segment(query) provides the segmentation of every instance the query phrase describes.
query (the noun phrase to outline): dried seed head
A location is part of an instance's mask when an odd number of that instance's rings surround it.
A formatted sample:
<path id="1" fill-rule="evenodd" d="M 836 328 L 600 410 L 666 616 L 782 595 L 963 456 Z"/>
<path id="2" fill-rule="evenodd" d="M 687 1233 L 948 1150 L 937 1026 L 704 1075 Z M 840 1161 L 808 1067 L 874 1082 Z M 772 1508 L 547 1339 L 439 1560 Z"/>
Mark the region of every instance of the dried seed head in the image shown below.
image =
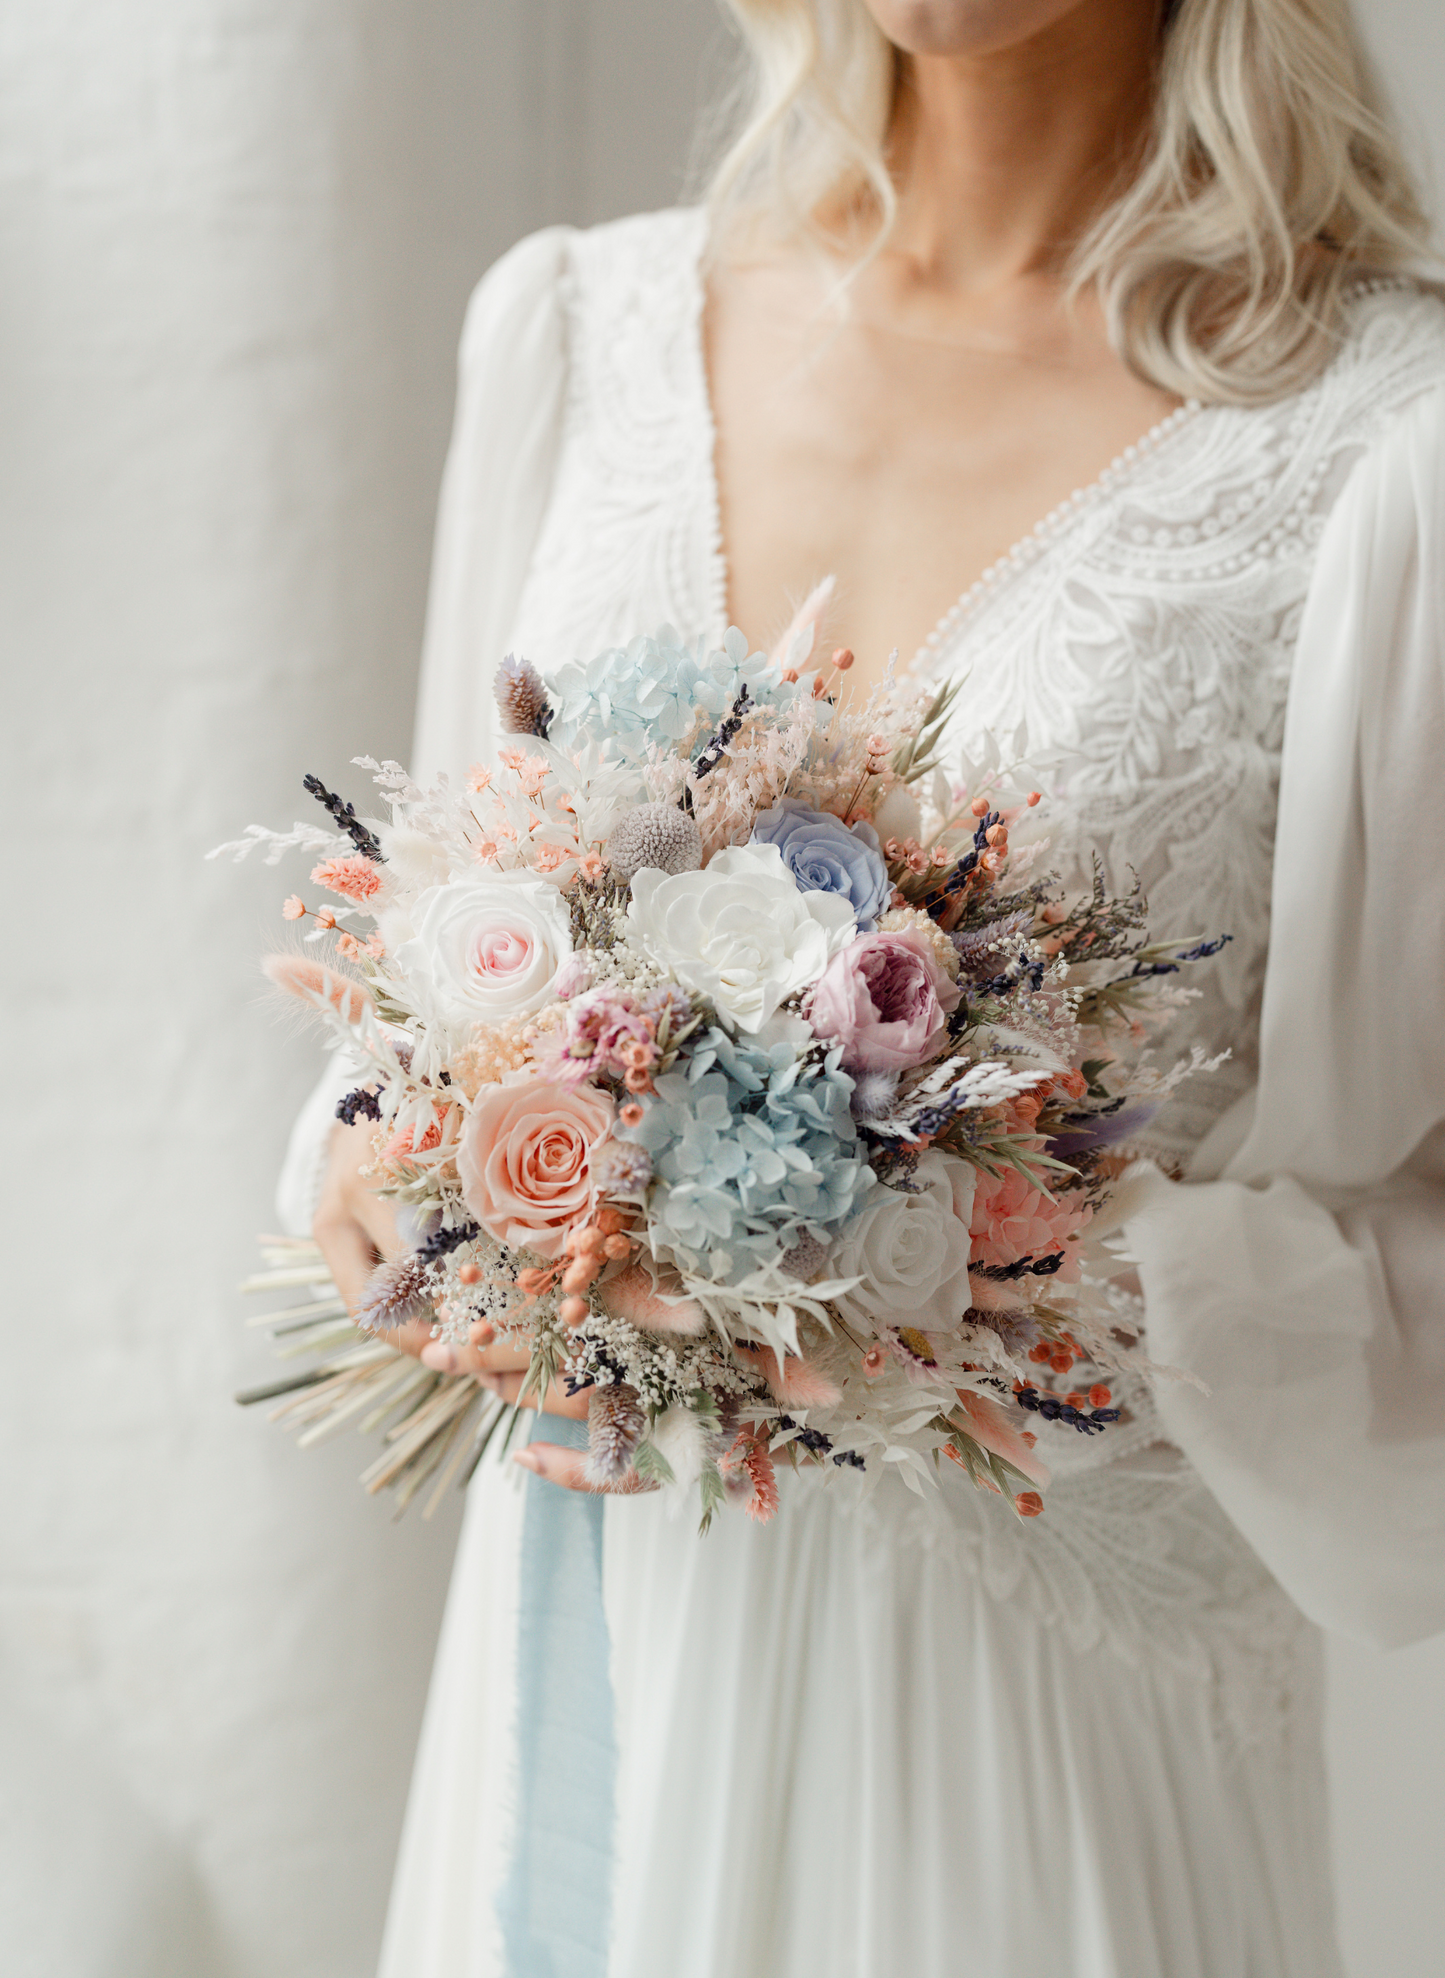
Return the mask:
<path id="1" fill-rule="evenodd" d="M 368 1279 L 354 1317 L 358 1327 L 375 1332 L 392 1331 L 416 1319 L 435 1316 L 428 1292 L 427 1266 L 414 1253 L 379 1266 Z"/>
<path id="2" fill-rule="evenodd" d="M 588 1453 L 585 1466 L 587 1480 L 599 1488 L 619 1482 L 627 1473 L 644 1425 L 644 1418 L 637 1390 L 623 1382 L 596 1386 L 591 1393 L 588 1418 Z"/>
<path id="3" fill-rule="evenodd" d="M 553 713 L 544 683 L 535 667 L 527 660 L 508 654 L 498 668 L 494 683 L 494 692 L 500 710 L 503 732 L 546 737 Z"/>
<path id="4" fill-rule="evenodd" d="M 606 844 L 606 858 L 615 879 L 621 884 L 629 884 L 637 870 L 653 867 L 671 875 L 698 869 L 702 863 L 702 838 L 694 818 L 673 804 L 654 802 L 637 806 L 622 817 Z"/>

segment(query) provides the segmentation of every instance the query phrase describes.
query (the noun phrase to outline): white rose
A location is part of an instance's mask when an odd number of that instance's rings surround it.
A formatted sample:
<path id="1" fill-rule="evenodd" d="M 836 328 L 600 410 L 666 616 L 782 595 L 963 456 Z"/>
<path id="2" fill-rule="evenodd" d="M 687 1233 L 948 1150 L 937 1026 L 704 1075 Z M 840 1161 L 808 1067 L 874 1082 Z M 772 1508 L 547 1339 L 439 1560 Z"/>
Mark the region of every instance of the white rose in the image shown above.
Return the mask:
<path id="1" fill-rule="evenodd" d="M 415 988 L 418 1011 L 426 1018 L 460 1028 L 532 1014 L 551 998 L 558 970 L 573 950 L 567 904 L 554 885 L 523 870 L 484 876 L 464 876 L 423 892 L 411 911 L 416 934 L 397 949 L 394 961 Z"/>
<path id="2" fill-rule="evenodd" d="M 845 897 L 820 891 L 800 892 L 776 845 L 752 844 L 723 849 L 705 869 L 668 876 L 654 868 L 642 868 L 631 880 L 629 942 L 692 991 L 711 1000 L 725 1020 L 744 1032 L 759 1032 L 787 996 L 815 982 L 831 957 L 854 936 L 857 921 Z"/>
<path id="3" fill-rule="evenodd" d="M 970 1304 L 968 1268 L 975 1171 L 968 1163 L 933 1148 L 920 1155 L 913 1178 L 917 1194 L 880 1186 L 831 1246 L 829 1275 L 863 1280 L 852 1290 L 835 1301 L 845 1317 L 869 1332 L 886 1323 L 905 1323 L 926 1332 L 953 1330 Z"/>

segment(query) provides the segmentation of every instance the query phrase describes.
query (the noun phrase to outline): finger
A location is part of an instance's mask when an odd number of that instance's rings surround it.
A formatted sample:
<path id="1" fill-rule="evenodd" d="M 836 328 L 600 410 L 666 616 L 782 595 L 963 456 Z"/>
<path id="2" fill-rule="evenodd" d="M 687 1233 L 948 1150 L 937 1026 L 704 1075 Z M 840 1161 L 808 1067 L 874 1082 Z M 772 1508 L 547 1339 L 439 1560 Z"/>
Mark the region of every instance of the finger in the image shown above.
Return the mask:
<path id="1" fill-rule="evenodd" d="M 376 1335 L 394 1348 L 419 1359 L 432 1343 L 433 1320 L 424 1317 L 410 1321 L 401 1327 Z"/>
<path id="2" fill-rule="evenodd" d="M 566 1489 L 591 1494 L 636 1494 L 657 1489 L 656 1484 L 645 1482 L 631 1470 L 615 1485 L 599 1486 L 588 1481 L 585 1472 L 586 1452 L 547 1443 L 533 1443 L 514 1454 L 513 1461 L 526 1470 Z"/>
<path id="3" fill-rule="evenodd" d="M 505 1373 L 488 1373 L 482 1377 L 483 1385 L 510 1405 L 536 1410 L 540 1406 L 535 1388 L 522 1398 L 522 1390 L 526 1377 L 525 1371 Z M 552 1382 L 540 1404 L 542 1412 L 579 1420 L 587 1416 L 590 1396 L 586 1390 L 572 1395 L 558 1383 Z"/>
<path id="4" fill-rule="evenodd" d="M 360 1225 L 349 1215 L 322 1210 L 313 1224 L 313 1235 L 322 1253 L 338 1292 L 350 1313 L 356 1312 L 364 1286 L 376 1265 L 376 1255 L 371 1241 Z"/>
<path id="5" fill-rule="evenodd" d="M 378 1195 L 363 1183 L 350 1190 L 348 1205 L 357 1222 L 361 1225 L 380 1257 L 387 1260 L 393 1259 L 402 1253 L 404 1247 L 399 1234 L 394 1207 L 390 1201 Z"/>
<path id="6" fill-rule="evenodd" d="M 480 1377 L 491 1373 L 522 1374 L 530 1363 L 530 1353 L 526 1348 L 509 1345 L 479 1347 L 472 1344 L 459 1344 L 449 1341 L 433 1340 L 421 1352 L 422 1363 L 435 1371 L 445 1373 L 470 1373 Z"/>

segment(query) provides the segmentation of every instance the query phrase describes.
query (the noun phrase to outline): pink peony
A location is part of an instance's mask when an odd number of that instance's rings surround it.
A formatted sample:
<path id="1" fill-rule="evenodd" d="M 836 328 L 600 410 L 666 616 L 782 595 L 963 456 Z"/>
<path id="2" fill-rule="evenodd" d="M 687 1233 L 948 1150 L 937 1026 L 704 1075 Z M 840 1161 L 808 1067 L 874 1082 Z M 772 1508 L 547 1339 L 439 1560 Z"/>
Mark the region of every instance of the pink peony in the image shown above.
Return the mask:
<path id="1" fill-rule="evenodd" d="M 1065 1261 L 1058 1274 L 1060 1281 L 1076 1282 L 1080 1266 L 1072 1240 L 1091 1216 L 1088 1204 L 1076 1205 L 1067 1197 L 1057 1201 L 1034 1187 L 1017 1171 L 1009 1168 L 994 1177 L 980 1173 L 976 1184 L 970 1228 L 972 1239 L 971 1266 L 1007 1266 L 1027 1257 L 1042 1257 L 1063 1251 Z M 986 1301 L 981 1296 L 974 1301 L 982 1306 Z"/>
<path id="2" fill-rule="evenodd" d="M 592 1152 L 611 1127 L 614 1111 L 611 1099 L 594 1088 L 569 1086 L 523 1074 L 483 1088 L 473 1103 L 457 1149 L 456 1163 L 467 1207 L 490 1236 L 512 1248 L 526 1248 L 549 1260 L 560 1257 L 566 1232 L 590 1209 L 592 1192 L 591 1167 Z"/>
<path id="3" fill-rule="evenodd" d="M 828 963 L 814 988 L 806 1014 L 817 1035 L 842 1048 L 842 1064 L 850 1070 L 902 1071 L 926 1060 L 944 1036 L 947 1016 L 957 1005 L 961 994 L 939 966 L 926 941 L 911 928 L 864 935 L 849 944 Z"/>

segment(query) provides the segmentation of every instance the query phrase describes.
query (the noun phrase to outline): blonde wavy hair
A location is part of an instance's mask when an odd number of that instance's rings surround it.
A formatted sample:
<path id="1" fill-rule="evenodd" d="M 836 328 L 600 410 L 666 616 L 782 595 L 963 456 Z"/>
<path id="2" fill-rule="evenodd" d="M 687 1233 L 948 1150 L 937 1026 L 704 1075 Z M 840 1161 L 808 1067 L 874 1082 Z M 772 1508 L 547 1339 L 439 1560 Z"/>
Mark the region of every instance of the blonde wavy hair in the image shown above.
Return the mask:
<path id="1" fill-rule="evenodd" d="M 1136 374 L 1168 391 L 1213 402 L 1256 403 L 1295 391 L 1322 369 L 1339 339 L 1346 289 L 1362 277 L 1434 273 L 1427 219 L 1347 0 L 1162 0 L 1157 90 L 1149 146 L 1136 172 L 1073 250 L 1072 290 L 1097 289 L 1115 347 Z M 790 234 L 859 243 L 864 261 L 884 244 L 895 221 L 897 196 L 885 153 L 906 58 L 884 36 L 860 0 L 725 0 L 751 56 L 751 75 L 737 130 L 712 175 L 708 198 L 719 236 L 739 220 L 760 218 Z"/>

